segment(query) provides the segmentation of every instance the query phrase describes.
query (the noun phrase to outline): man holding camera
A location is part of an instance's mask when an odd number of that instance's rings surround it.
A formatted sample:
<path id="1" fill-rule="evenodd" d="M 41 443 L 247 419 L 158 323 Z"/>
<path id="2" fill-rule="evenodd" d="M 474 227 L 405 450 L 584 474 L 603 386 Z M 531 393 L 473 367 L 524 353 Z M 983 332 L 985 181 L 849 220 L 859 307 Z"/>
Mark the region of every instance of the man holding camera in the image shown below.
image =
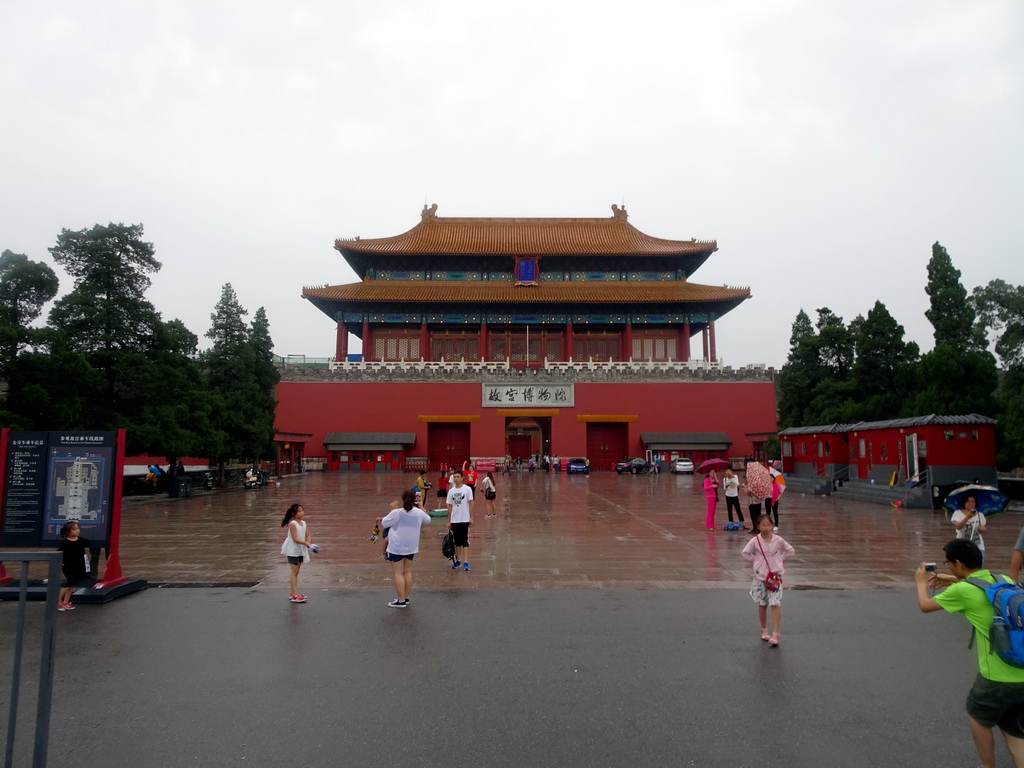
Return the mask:
<path id="1" fill-rule="evenodd" d="M 1017 768 L 1024 768 L 1024 669 L 1008 664 L 990 650 L 989 629 L 995 611 L 982 589 L 963 580 L 970 576 L 994 584 L 997 578 L 982 567 L 983 555 L 977 545 L 967 539 L 956 539 L 945 544 L 946 563 L 952 575 L 935 573 L 935 563 L 922 564 L 915 573 L 919 609 L 926 613 L 942 610 L 952 613 L 962 613 L 975 630 L 979 667 L 979 673 L 967 698 L 968 725 L 984 768 L 996 768 L 994 729 L 997 725 L 1002 732 L 1009 751 Z M 947 589 L 933 597 L 929 596 L 927 587 Z"/>

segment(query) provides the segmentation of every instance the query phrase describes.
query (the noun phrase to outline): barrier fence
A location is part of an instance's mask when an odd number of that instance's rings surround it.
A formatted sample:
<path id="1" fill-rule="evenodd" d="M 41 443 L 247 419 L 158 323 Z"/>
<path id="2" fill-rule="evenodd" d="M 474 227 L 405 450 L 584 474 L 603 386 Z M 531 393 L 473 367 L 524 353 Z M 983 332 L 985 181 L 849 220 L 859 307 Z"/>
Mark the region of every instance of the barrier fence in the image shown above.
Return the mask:
<path id="1" fill-rule="evenodd" d="M 4 768 L 15 768 L 15 739 L 18 721 L 18 708 L 21 683 L 27 614 L 29 566 L 31 562 L 44 562 L 47 567 L 46 598 L 43 613 L 43 624 L 40 644 L 40 657 L 32 768 L 46 768 L 54 673 L 56 619 L 60 582 L 62 552 L 6 552 L 1 555 L 6 567 L 14 563 L 21 563 L 20 576 L 13 579 L 19 584 L 17 612 L 12 659 L 11 682 Z"/>

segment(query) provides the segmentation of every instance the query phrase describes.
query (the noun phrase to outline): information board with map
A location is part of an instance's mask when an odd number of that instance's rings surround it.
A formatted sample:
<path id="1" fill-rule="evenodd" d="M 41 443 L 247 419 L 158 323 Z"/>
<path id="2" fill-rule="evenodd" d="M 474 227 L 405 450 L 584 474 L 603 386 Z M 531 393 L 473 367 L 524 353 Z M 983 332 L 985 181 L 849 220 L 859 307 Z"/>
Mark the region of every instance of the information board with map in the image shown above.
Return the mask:
<path id="1" fill-rule="evenodd" d="M 60 542 L 60 527 L 72 519 L 79 522 L 82 535 L 96 546 L 106 545 L 110 538 L 116 463 L 116 432 L 19 432 L 11 431 L 8 435 L 7 460 L 4 472 L 3 505 L 3 523 L 0 529 L 0 541 L 5 546 L 37 547 L 55 545 Z"/>

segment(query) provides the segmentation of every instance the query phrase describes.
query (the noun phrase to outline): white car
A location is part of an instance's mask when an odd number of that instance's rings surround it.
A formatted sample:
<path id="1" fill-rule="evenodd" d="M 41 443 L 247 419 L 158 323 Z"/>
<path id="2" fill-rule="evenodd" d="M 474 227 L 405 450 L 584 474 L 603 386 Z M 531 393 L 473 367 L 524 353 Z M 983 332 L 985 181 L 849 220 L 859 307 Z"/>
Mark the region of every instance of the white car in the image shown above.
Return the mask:
<path id="1" fill-rule="evenodd" d="M 673 474 L 680 473 L 687 473 L 692 474 L 694 471 L 694 463 L 688 458 L 679 458 L 674 461 L 672 467 L 671 471 Z"/>

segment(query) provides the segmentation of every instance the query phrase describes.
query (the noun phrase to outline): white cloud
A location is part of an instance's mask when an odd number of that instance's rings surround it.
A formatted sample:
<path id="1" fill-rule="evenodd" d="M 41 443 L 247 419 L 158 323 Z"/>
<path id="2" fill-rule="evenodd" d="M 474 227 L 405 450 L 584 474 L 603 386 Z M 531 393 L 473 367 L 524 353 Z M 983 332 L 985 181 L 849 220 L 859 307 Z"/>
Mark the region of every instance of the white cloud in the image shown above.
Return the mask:
<path id="1" fill-rule="evenodd" d="M 635 226 L 657 237 L 717 239 L 721 249 L 694 278 L 701 283 L 750 284 L 755 297 L 719 323 L 718 350 L 728 363 L 784 362 L 795 312 L 828 306 L 849 321 L 881 299 L 923 349 L 931 346 L 924 272 L 934 240 L 947 246 L 969 289 L 997 277 L 1023 283 L 1021 220 L 1024 51 L 1020 46 L 1024 12 L 1011 0 L 978 4 L 925 0 L 900 4 L 819 2 L 527 2 L 506 6 L 454 1 L 364 3 L 166 2 L 8 4 L 0 38 L 9 66 L 0 71 L 0 165 L 4 172 L 0 245 L 42 260 L 62 227 L 77 229 L 108 221 L 142 222 L 164 264 L 150 296 L 165 317 L 180 317 L 202 337 L 223 283 L 232 282 L 247 309 L 266 306 L 279 353 L 333 353 L 333 323 L 299 298 L 302 285 L 344 282 L 354 277 L 331 246 L 336 236 L 386 236 L 412 227 L 424 202 L 438 202 L 441 216 L 602 216 L 624 199 Z"/>

